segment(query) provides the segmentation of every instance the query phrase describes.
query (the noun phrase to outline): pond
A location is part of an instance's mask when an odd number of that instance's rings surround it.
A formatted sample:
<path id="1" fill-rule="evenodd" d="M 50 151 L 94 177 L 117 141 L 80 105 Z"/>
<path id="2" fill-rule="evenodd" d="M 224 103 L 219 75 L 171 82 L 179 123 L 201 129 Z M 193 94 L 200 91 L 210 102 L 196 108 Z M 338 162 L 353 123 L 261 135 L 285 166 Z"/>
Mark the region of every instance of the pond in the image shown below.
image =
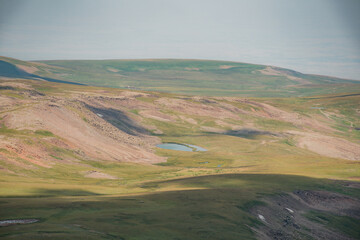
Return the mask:
<path id="1" fill-rule="evenodd" d="M 158 147 L 164 149 L 174 150 L 181 151 L 194 152 L 203 151 L 207 151 L 207 150 L 201 147 L 195 145 L 187 144 L 169 143 L 165 143 L 156 145 Z"/>

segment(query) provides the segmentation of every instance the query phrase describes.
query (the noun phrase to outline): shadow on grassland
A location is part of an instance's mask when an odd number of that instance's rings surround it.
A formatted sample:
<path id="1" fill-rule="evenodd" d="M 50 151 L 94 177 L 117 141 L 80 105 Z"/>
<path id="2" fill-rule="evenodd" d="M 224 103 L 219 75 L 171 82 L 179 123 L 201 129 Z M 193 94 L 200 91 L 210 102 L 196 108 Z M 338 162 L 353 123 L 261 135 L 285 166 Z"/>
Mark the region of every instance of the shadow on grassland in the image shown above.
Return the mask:
<path id="1" fill-rule="evenodd" d="M 159 181 L 144 184 L 140 187 L 147 191 L 159 191 L 154 193 L 124 196 L 98 196 L 94 195 L 74 197 L 30 198 L 21 198 L 2 199 L 0 205 L 2 218 L 6 219 L 22 216 L 45 219 L 42 223 L 34 224 L 29 229 L 24 225 L 18 225 L 17 229 L 11 228 L 1 229 L 0 237 L 15 236 L 21 232 L 22 239 L 38 239 L 45 236 L 40 232 L 47 230 L 46 239 L 73 239 L 77 238 L 96 239 L 194 239 L 256 239 L 251 227 L 262 226 L 261 221 L 249 212 L 255 205 L 260 204 L 263 197 L 298 190 L 322 190 L 339 192 L 359 197 L 360 190 L 351 188 L 344 188 L 344 183 L 339 181 L 287 175 L 251 174 L 225 174 Z"/>
<path id="2" fill-rule="evenodd" d="M 135 136 L 140 136 L 144 134 L 147 135 L 149 134 L 149 131 L 140 125 L 130 118 L 123 112 L 119 110 L 110 108 L 98 108 L 93 106 L 87 105 L 85 106 L 91 111 L 96 114 L 101 114 L 100 116 L 109 123 L 113 125 L 113 126 L 126 133 Z"/>
<path id="3" fill-rule="evenodd" d="M 255 139 L 260 136 L 264 136 L 279 137 L 283 135 L 274 132 L 259 130 L 255 129 L 243 128 L 244 129 L 234 130 L 230 130 L 225 132 L 224 134 L 226 135 L 235 136 L 248 139 Z"/>

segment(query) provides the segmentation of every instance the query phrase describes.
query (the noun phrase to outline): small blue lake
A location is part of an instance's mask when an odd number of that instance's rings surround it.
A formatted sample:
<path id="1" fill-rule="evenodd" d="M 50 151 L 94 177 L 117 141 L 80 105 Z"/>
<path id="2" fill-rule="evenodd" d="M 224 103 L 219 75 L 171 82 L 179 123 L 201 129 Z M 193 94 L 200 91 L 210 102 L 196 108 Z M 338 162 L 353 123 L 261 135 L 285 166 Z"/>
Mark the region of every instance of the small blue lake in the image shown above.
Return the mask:
<path id="1" fill-rule="evenodd" d="M 202 151 L 207 151 L 207 150 L 201 147 L 195 145 L 187 144 L 168 143 L 167 143 L 165 143 L 156 145 L 158 147 L 164 149 L 174 150 L 181 151 L 193 152 Z"/>

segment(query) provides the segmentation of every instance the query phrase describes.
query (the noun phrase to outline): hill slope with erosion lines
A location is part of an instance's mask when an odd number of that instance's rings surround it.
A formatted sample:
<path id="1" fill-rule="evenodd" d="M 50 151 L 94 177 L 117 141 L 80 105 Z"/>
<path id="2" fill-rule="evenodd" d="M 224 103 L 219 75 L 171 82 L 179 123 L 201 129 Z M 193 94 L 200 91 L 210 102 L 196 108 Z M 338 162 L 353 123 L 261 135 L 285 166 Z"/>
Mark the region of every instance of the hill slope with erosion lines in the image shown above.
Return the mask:
<path id="1" fill-rule="evenodd" d="M 3 80 L 1 84 L 1 122 L 4 135 L 1 142 L 1 148 L 12 154 L 16 154 L 30 162 L 49 167 L 52 161 L 58 161 L 51 149 L 60 148 L 67 152 L 70 148 L 73 154 L 95 159 L 141 163 L 157 163 L 165 161 L 165 156 L 154 155 L 155 145 L 163 141 L 182 141 L 187 138 L 200 139 L 204 137 L 217 141 L 222 138 L 239 138 L 230 141 L 255 141 L 251 148 L 261 149 L 267 146 L 278 149 L 274 152 L 282 152 L 290 146 L 293 152 L 297 148 L 312 152 L 328 157 L 352 160 L 360 160 L 360 150 L 358 136 L 344 138 L 344 132 L 357 132 L 355 125 L 339 131 L 339 126 L 344 127 L 333 119 L 316 110 L 306 109 L 307 113 L 293 112 L 272 105 L 271 100 L 249 99 L 229 97 L 192 97 L 157 93 L 101 89 L 79 86 L 77 90 L 71 89 L 58 91 L 55 85 L 25 81 L 13 81 Z M 360 101 L 358 96 L 350 96 L 356 102 Z M 45 141 L 41 145 L 34 144 L 34 141 Z M 282 141 L 289 145 L 279 145 Z M 338 116 L 335 112 L 327 112 Z M 39 138 L 42 133 L 45 137 Z"/>

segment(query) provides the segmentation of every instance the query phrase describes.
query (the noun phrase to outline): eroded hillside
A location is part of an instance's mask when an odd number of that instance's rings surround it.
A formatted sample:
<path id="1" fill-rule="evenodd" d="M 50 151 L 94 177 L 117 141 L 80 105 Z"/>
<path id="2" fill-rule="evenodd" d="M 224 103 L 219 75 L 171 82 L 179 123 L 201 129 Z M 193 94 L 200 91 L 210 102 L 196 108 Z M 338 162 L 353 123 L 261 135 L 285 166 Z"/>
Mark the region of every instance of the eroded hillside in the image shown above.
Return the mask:
<path id="1" fill-rule="evenodd" d="M 54 164 L 65 162 L 75 163 L 83 159 L 120 162 L 143 163 L 198 167 L 240 167 L 246 163 L 252 171 L 256 171 L 261 164 L 252 164 L 260 161 L 268 161 L 290 157 L 311 159 L 320 158 L 333 160 L 342 159 L 356 161 L 360 160 L 358 120 L 359 110 L 355 108 L 359 102 L 359 95 L 343 97 L 349 105 L 345 109 L 337 108 L 331 105 L 332 96 L 314 99 L 293 99 L 288 101 L 272 99 L 250 99 L 234 97 L 193 97 L 150 92 L 94 88 L 77 86 L 59 85 L 51 83 L 19 80 L 15 81 L 2 80 L 1 85 L 1 156 L 8 166 L 2 170 L 13 172 L 11 165 L 29 167 L 38 166 L 50 168 Z M 206 153 L 179 154 L 175 152 L 156 148 L 161 141 L 196 144 L 209 149 Z M 275 167 L 266 171 L 279 171 Z M 190 156 L 193 160 L 188 162 Z"/>

